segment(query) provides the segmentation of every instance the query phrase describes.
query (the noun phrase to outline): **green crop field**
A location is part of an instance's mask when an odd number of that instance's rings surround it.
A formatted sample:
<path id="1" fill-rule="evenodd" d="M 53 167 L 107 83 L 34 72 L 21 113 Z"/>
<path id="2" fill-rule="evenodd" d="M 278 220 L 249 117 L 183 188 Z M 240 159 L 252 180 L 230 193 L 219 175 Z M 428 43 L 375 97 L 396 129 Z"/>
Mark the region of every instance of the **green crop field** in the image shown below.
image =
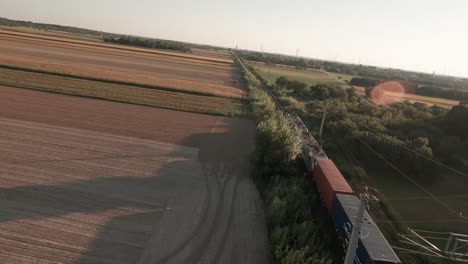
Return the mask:
<path id="1" fill-rule="evenodd" d="M 257 72 L 271 84 L 275 82 L 278 77 L 282 76 L 286 76 L 291 80 L 295 80 L 303 82 L 309 85 L 314 85 L 323 83 L 330 84 L 336 84 L 341 85 L 345 84 L 344 80 L 340 80 L 337 76 L 332 75 L 326 72 L 319 70 L 310 69 L 304 70 L 300 70 L 283 66 L 276 66 L 266 65 L 254 63 L 249 64 L 254 67 Z"/>
<path id="2" fill-rule="evenodd" d="M 327 73 L 330 77 L 334 78 L 339 81 L 346 82 L 350 82 L 353 77 L 357 77 L 352 75 L 347 74 L 337 73 L 327 72 Z"/>

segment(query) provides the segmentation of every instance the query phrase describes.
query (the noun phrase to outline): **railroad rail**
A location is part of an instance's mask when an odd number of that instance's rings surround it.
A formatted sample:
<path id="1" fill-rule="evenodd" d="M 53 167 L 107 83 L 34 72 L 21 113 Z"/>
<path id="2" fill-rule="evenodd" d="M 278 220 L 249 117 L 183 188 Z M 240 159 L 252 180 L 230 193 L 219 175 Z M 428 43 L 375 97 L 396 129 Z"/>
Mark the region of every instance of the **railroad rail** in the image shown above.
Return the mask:
<path id="1" fill-rule="evenodd" d="M 274 94 L 269 88 L 269 86 L 267 82 L 254 70 L 251 70 L 251 72 L 259 81 L 262 86 L 262 87 L 268 94 L 271 97 L 275 104 L 277 110 L 282 111 L 284 110 L 283 106 L 281 104 Z"/>
<path id="2" fill-rule="evenodd" d="M 283 107 L 272 91 L 269 89 L 269 85 L 268 84 L 264 79 L 264 78 L 259 75 L 254 69 L 249 69 L 249 68 L 245 63 L 242 58 L 241 59 L 238 55 L 231 51 L 230 53 L 240 62 L 242 68 L 247 71 L 253 74 L 255 78 L 259 81 L 262 87 L 265 91 L 272 99 L 275 105 L 277 111 L 283 111 Z"/>

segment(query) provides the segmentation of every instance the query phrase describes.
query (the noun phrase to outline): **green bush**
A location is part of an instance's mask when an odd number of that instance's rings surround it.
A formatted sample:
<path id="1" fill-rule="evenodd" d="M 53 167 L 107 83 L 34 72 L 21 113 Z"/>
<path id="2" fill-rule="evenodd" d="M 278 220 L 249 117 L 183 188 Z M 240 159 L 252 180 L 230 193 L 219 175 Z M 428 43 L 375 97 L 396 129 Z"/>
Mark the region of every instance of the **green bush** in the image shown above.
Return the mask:
<path id="1" fill-rule="evenodd" d="M 291 97 L 283 96 L 285 97 L 279 97 L 278 99 L 283 107 L 284 107 L 285 111 L 292 114 L 296 114 L 296 115 L 304 113 L 304 109 L 299 102 L 295 99 Z"/>
<path id="2" fill-rule="evenodd" d="M 299 172 L 295 161 L 300 151 L 301 138 L 299 134 L 293 130 L 285 117 L 276 111 L 272 100 L 262 89 L 259 81 L 250 73 L 241 60 L 234 55 L 244 71 L 244 78 L 247 83 L 252 103 L 252 111 L 257 120 L 256 146 L 253 158 L 253 176 L 257 183 L 264 199 L 266 215 L 274 263 L 294 264 L 299 263 L 319 263 L 330 264 L 336 255 L 333 250 L 335 241 L 331 239 L 333 235 L 327 234 L 326 230 L 331 231 L 328 219 L 318 219 L 312 215 L 312 211 L 319 211 L 320 207 L 317 198 L 311 191 L 311 187 L 304 176 Z M 289 107 L 297 107 L 298 102 L 291 98 L 282 98 L 282 102 Z M 278 84 L 282 85 L 288 81 L 280 79 Z"/>

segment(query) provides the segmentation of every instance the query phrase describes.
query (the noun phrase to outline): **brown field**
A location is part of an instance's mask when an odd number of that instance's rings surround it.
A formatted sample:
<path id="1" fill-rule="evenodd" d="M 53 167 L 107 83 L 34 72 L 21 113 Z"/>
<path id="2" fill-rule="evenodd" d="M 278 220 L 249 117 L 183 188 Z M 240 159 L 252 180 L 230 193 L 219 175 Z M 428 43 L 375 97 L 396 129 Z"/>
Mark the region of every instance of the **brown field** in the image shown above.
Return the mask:
<path id="1" fill-rule="evenodd" d="M 230 60 L 232 60 L 232 58 L 231 54 L 227 51 L 223 50 L 224 51 L 218 50 L 210 50 L 206 49 L 192 48 L 192 53 L 197 55 L 206 56 L 212 57 L 225 59 Z"/>
<path id="2" fill-rule="evenodd" d="M 9 86 L 74 95 L 143 105 L 160 107 L 191 112 L 221 115 L 238 116 L 247 114 L 244 101 L 238 99 L 218 97 L 176 92 L 168 90 L 146 88 L 128 85 L 117 84 L 51 75 L 39 73 L 6 69 L 0 68 L 0 85 L 4 85 Z M 0 87 L 0 94 L 5 87 Z"/>
<path id="3" fill-rule="evenodd" d="M 407 100 L 412 103 L 423 103 L 429 106 L 435 105 L 441 107 L 450 108 L 459 104 L 459 101 L 439 98 L 429 97 L 420 95 L 410 94 L 402 94 L 393 92 L 385 91 L 384 97 L 380 99 L 384 101 L 402 102 Z M 365 95 L 365 87 L 353 86 L 361 95 Z"/>
<path id="4" fill-rule="evenodd" d="M 417 102 L 422 103 L 423 103 L 430 106 L 435 105 L 442 107 L 449 108 L 450 108 L 460 103 L 459 101 L 446 99 L 430 97 L 420 95 L 410 94 L 404 94 L 402 95 L 398 93 L 390 92 L 385 92 L 385 96 L 386 96 L 398 101 L 403 101 L 407 100 L 413 103 Z"/>
<path id="5" fill-rule="evenodd" d="M 0 64 L 80 76 L 138 83 L 148 85 L 159 86 L 182 90 L 192 90 L 224 96 L 235 97 L 245 97 L 245 91 L 240 88 L 240 70 L 232 63 L 206 60 L 201 58 L 209 58 L 195 55 L 174 56 L 167 52 L 154 53 L 148 49 L 140 49 L 136 51 L 125 46 L 108 45 L 100 46 L 78 43 L 71 43 L 66 41 L 48 40 L 7 34 L 0 30 Z M 141 50 L 148 51 L 148 53 L 141 52 Z"/>
<path id="6" fill-rule="evenodd" d="M 33 28 L 21 27 L 16 27 L 0 26 L 0 30 L 4 30 L 12 32 L 32 34 L 50 37 L 65 38 L 65 39 L 90 41 L 104 43 L 101 37 L 92 35 L 73 33 L 60 31 L 46 30 L 41 30 Z M 227 60 L 232 62 L 232 56 L 226 51 L 209 49 L 191 48 L 193 55 L 215 58 L 219 58 Z M 106 44 L 111 44 L 110 42 Z"/>
<path id="7" fill-rule="evenodd" d="M 157 263 L 269 263 L 269 251 L 261 202 L 249 175 L 248 155 L 252 150 L 255 127 L 252 121 L 196 114 L 12 88 L 2 88 L 0 99 L 0 195 L 2 202 L 0 209 L 0 257 L 3 263 L 98 263 L 102 264 Z"/>
<path id="8" fill-rule="evenodd" d="M 94 41 L 98 42 L 102 42 L 101 38 L 97 36 L 90 35 L 84 34 L 79 34 L 60 31 L 46 30 L 41 30 L 33 28 L 23 27 L 18 27 L 0 26 L 0 29 L 5 30 L 22 33 L 38 34 L 46 36 L 65 38 L 73 39 L 78 40 Z"/>
<path id="9" fill-rule="evenodd" d="M 200 60 L 204 60 L 223 63 L 233 63 L 233 59 L 224 59 L 214 58 L 207 56 L 200 56 L 189 53 L 183 52 L 174 51 L 170 51 L 155 49 L 150 49 L 131 46 L 115 44 L 105 43 L 98 43 L 91 41 L 78 40 L 74 40 L 69 38 L 61 37 L 56 37 L 48 36 L 41 34 L 28 33 L 16 32 L 13 31 L 0 29 L 0 34 L 4 35 L 13 36 L 24 39 L 30 39 L 47 41 L 79 45 L 86 45 L 94 47 L 112 48 L 114 49 L 132 51 L 147 53 L 159 54 L 171 56 L 175 57 L 188 58 Z"/>

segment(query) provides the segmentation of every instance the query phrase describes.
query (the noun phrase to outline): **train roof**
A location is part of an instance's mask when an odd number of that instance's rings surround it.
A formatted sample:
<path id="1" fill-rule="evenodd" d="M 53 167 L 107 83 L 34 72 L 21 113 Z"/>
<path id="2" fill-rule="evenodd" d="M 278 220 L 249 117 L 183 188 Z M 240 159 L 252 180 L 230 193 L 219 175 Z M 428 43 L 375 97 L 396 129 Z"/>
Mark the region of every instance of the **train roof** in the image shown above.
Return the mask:
<path id="1" fill-rule="evenodd" d="M 343 193 L 350 194 L 354 193 L 352 189 L 344 177 L 331 159 L 323 159 L 319 158 L 315 160 L 320 170 L 323 174 L 330 186 L 331 190 L 335 193 Z"/>
<path id="2" fill-rule="evenodd" d="M 302 134 L 302 140 L 308 148 L 311 153 L 315 156 L 320 155 L 325 156 L 325 152 L 322 149 L 320 145 L 310 132 L 308 130 L 305 124 L 303 123 L 302 119 L 297 116 L 296 116 L 288 114 L 286 116 L 292 124 L 294 128 L 296 131 L 300 131 Z"/>
<path id="3" fill-rule="evenodd" d="M 319 144 L 315 139 L 310 133 L 304 133 L 303 136 L 303 142 L 305 143 L 309 150 L 314 156 L 321 155 L 325 155 L 325 153 L 322 149 Z"/>
<path id="4" fill-rule="evenodd" d="M 373 260 L 387 261 L 393 263 L 402 263 L 374 221 L 366 210 L 365 212 L 364 219 L 361 230 L 361 241 L 366 248 L 368 253 Z M 360 201 L 357 197 L 353 195 L 341 194 L 337 194 L 336 198 L 343 208 L 350 221 L 354 224 L 357 213 L 360 205 Z"/>

